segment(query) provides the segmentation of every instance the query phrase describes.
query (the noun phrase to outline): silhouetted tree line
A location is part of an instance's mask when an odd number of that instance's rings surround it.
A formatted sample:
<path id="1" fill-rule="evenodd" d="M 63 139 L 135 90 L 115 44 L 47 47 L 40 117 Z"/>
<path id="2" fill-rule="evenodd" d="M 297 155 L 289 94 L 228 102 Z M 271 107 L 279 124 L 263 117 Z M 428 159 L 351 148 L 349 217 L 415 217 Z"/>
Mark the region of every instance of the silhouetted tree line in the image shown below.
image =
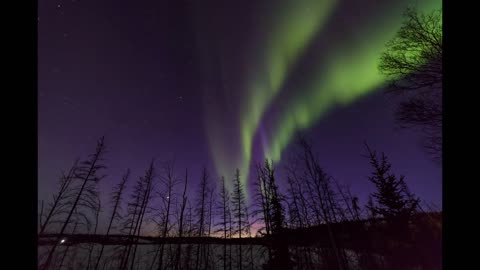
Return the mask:
<path id="1" fill-rule="evenodd" d="M 60 178 L 58 192 L 45 212 L 40 212 L 39 237 L 55 238 L 50 244 L 39 247 L 39 269 L 68 269 L 76 267 L 83 269 L 318 269 L 411 269 L 421 266 L 423 270 L 440 268 L 440 239 L 441 222 L 431 211 L 422 211 L 419 199 L 409 191 L 403 176 L 393 175 L 386 154 L 379 155 L 366 145 L 366 156 L 373 170 L 368 179 L 376 188 L 363 208 L 349 190 L 325 172 L 311 146 L 305 139 L 300 139 L 297 148 L 284 169 L 286 190 L 281 192 L 274 165 L 269 160 L 257 165 L 254 195 L 249 208 L 245 198 L 245 189 L 239 170 L 233 175 L 230 189 L 223 176 L 219 181 L 212 179 L 204 168 L 194 199 L 187 196 L 188 171 L 181 177 L 175 174 L 173 163 L 165 163 L 160 171 L 152 160 L 144 174 L 135 182 L 131 194 L 126 194 L 130 173 L 128 169 L 111 192 L 111 208 L 105 234 L 96 241 L 67 243 L 69 235 L 97 235 L 99 214 L 102 210 L 97 189 L 98 182 L 103 178 L 105 143 L 101 137 L 94 153 L 85 161 L 76 161 L 71 169 Z M 175 242 L 151 242 L 147 249 L 143 248 L 146 227 L 154 228 L 159 239 L 180 238 Z M 112 247 L 105 241 L 111 234 L 122 235 L 124 239 Z M 212 244 L 207 240 L 212 237 L 235 241 Z M 253 224 L 257 225 L 256 238 L 262 238 L 261 243 L 252 241 Z"/>
<path id="2" fill-rule="evenodd" d="M 213 179 L 204 168 L 194 198 L 188 196 L 189 179 L 188 170 L 177 176 L 173 161 L 158 166 L 152 159 L 142 177 L 136 179 L 130 192 L 128 188 L 131 176 L 129 168 L 112 190 L 109 209 L 100 203 L 98 185 L 105 177 L 105 142 L 103 137 L 98 141 L 95 151 L 84 160 L 77 159 L 67 172 L 62 172 L 57 192 L 45 208 L 42 200 L 39 216 L 38 243 L 50 243 L 38 247 L 39 269 L 159 269 L 229 269 L 411 269 L 441 269 L 441 214 L 425 205 L 408 189 L 404 176 L 395 175 L 386 154 L 380 154 L 366 146 L 366 157 L 372 169 L 367 179 L 375 189 L 370 195 L 367 204 L 363 206 L 347 187 L 341 184 L 323 169 L 309 142 L 301 138 L 283 170 L 285 177 L 279 180 L 276 168 L 270 160 L 257 164 L 252 201 L 247 203 L 245 180 L 238 169 L 229 176 Z M 391 81 L 396 88 L 419 91 L 427 86 L 437 86 L 441 72 L 441 29 L 438 33 L 438 14 L 420 15 L 410 9 L 406 13 L 406 22 L 395 39 L 388 45 L 391 50 L 382 56 L 382 70 L 389 75 L 401 74 L 404 81 Z M 404 103 L 400 111 L 402 121 L 413 123 L 427 123 L 431 127 L 438 127 L 439 107 L 429 116 L 425 116 L 426 105 L 418 112 L 405 112 L 410 105 Z M 107 212 L 105 234 L 96 236 L 100 226 L 99 217 L 101 211 Z M 94 240 L 73 243 L 73 235 L 82 235 Z M 154 228 L 154 238 L 160 240 L 147 243 L 144 236 Z M 400 55 L 402 51 L 414 50 L 420 54 L 406 58 Z M 409 100 L 409 104 L 418 104 L 425 94 L 419 94 Z M 108 243 L 109 236 L 122 239 L 113 246 Z M 213 245 L 208 239 L 224 240 Z M 414 68 L 411 60 L 422 64 Z M 423 93 L 438 92 L 437 87 Z M 281 182 L 286 188 L 283 192 L 279 187 Z M 160 241 L 166 239 L 178 239 L 178 241 Z M 417 121 L 417 116 L 428 120 Z"/>

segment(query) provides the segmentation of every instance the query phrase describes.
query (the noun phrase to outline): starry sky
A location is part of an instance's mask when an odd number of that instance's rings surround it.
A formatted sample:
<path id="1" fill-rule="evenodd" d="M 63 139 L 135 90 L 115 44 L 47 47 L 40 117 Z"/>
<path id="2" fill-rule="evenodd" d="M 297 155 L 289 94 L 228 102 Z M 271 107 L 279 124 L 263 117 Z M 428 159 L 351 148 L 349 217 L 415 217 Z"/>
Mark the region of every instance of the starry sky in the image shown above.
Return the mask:
<path id="1" fill-rule="evenodd" d="M 224 174 L 228 180 L 232 178 L 236 167 L 241 170 L 242 180 L 250 194 L 254 164 L 269 156 L 280 168 L 291 150 L 295 136 L 300 133 L 312 140 L 322 166 L 338 181 L 345 184 L 364 202 L 373 188 L 367 179 L 370 170 L 368 161 L 364 157 L 364 141 L 378 151 L 384 151 L 390 159 L 395 173 L 403 174 L 412 191 L 427 202 L 441 206 L 442 167 L 429 159 L 420 146 L 422 136 L 414 131 L 399 130 L 392 117 L 399 97 L 384 94 L 384 81 L 377 69 L 378 59 L 386 42 L 393 36 L 400 25 L 402 12 L 406 5 L 415 3 L 419 9 L 428 11 L 442 6 L 439 0 L 406 1 L 344 0 L 264 0 L 260 1 L 182 0 L 169 1 L 151 0 L 134 1 L 116 0 L 45 0 L 38 3 L 38 200 L 50 200 L 62 169 L 66 171 L 77 157 L 84 157 L 93 151 L 98 138 L 105 134 L 108 150 L 106 161 L 108 177 L 100 184 L 101 190 L 107 190 L 118 181 L 127 168 L 132 168 L 132 176 L 141 176 L 153 157 L 158 161 L 173 161 L 179 174 L 188 166 L 191 177 L 191 191 L 196 189 L 202 167 L 206 167 L 213 180 Z"/>

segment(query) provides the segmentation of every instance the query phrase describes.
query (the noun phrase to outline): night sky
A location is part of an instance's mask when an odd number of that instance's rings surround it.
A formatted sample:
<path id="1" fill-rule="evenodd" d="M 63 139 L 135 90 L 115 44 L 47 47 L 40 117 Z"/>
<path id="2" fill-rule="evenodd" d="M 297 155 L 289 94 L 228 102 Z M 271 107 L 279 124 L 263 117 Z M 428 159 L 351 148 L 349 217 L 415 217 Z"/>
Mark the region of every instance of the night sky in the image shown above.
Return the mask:
<path id="1" fill-rule="evenodd" d="M 96 139 L 105 134 L 108 150 L 106 161 L 108 177 L 100 185 L 103 196 L 129 167 L 135 177 L 142 175 L 152 157 L 159 161 L 175 161 L 175 168 L 180 174 L 188 166 L 191 177 L 191 191 L 196 190 L 202 166 L 206 166 L 213 180 L 222 174 L 231 179 L 237 166 L 244 176 L 266 156 L 275 160 L 280 167 L 291 150 L 296 134 L 300 132 L 311 139 L 324 169 L 338 181 L 345 184 L 364 202 L 373 187 L 367 180 L 370 170 L 368 160 L 361 156 L 365 153 L 364 140 L 377 151 L 384 151 L 390 159 L 395 173 L 405 175 L 410 189 L 427 202 L 441 207 L 441 166 L 433 162 L 420 146 L 421 134 L 406 130 L 399 130 L 393 120 L 393 114 L 399 98 L 384 93 L 383 80 L 376 67 L 386 41 L 392 37 L 400 25 L 402 11 L 410 1 L 347 0 L 235 1 L 206 0 L 202 1 L 45 0 L 39 2 L 38 29 L 38 84 L 39 100 L 38 161 L 39 171 L 38 186 L 39 200 L 51 200 L 61 170 L 67 170 L 76 157 L 85 157 L 95 149 Z M 421 11 L 440 7 L 441 0 L 416 1 Z M 251 181 L 243 178 L 249 189 Z"/>

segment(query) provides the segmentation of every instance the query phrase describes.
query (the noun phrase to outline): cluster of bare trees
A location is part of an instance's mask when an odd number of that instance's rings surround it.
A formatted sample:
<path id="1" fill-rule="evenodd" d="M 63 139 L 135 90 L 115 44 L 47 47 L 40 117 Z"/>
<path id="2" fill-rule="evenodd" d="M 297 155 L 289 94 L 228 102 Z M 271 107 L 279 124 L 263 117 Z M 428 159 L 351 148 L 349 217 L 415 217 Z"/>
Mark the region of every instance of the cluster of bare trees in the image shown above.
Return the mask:
<path id="1" fill-rule="evenodd" d="M 316 248 L 317 260 L 312 259 L 312 250 L 304 250 L 304 254 L 298 255 L 296 260 L 306 269 L 314 269 L 313 264 L 316 261 L 323 261 L 323 264 L 329 269 L 345 269 L 348 262 L 347 255 L 338 236 L 341 232 L 335 231 L 335 229 L 330 225 L 356 219 L 357 217 L 352 210 L 354 198 L 321 168 L 317 158 L 308 142 L 302 139 L 299 144 L 302 150 L 293 158 L 291 158 L 287 171 L 288 193 L 287 205 L 289 216 L 289 226 L 292 228 L 298 228 L 303 229 L 324 224 L 327 232 L 328 241 L 329 245 L 325 248 Z"/>
<path id="2" fill-rule="evenodd" d="M 282 180 L 278 180 L 276 170 L 270 160 L 256 166 L 253 202 L 247 202 L 245 181 L 238 170 L 230 177 L 211 178 L 205 168 L 202 172 L 194 198 L 190 200 L 188 171 L 177 176 L 172 162 L 158 166 L 152 160 L 143 175 L 130 186 L 131 173 L 128 169 L 113 189 L 104 233 L 98 234 L 99 230 L 103 231 L 104 224 L 99 221 L 102 208 L 97 185 L 103 179 L 105 146 L 103 136 L 98 142 L 95 152 L 84 160 L 77 159 L 71 168 L 60 177 L 58 191 L 45 208 L 42 200 L 39 218 L 38 240 L 49 239 L 50 244 L 39 247 L 39 269 L 130 269 L 196 269 L 349 269 L 413 269 L 420 266 L 426 269 L 439 269 L 441 256 L 441 224 L 435 216 L 424 212 L 417 197 L 408 190 L 403 176 L 398 177 L 391 172 L 391 165 L 383 153 L 379 156 L 367 146 L 367 157 L 372 167 L 372 174 L 367 178 L 375 188 L 365 206 L 361 207 L 358 197 L 352 195 L 349 189 L 325 172 L 308 142 L 301 138 L 298 149 L 285 166 Z M 387 46 L 388 50 L 382 56 L 380 70 L 391 78 L 393 89 L 411 93 L 408 100 L 401 104 L 397 117 L 402 124 L 423 126 L 427 135 L 429 149 L 441 155 L 441 108 L 442 50 L 441 11 L 425 15 L 408 8 L 405 22 L 398 34 Z M 76 234 L 90 235 L 88 243 L 71 243 L 68 237 Z M 153 233 L 155 242 L 145 243 L 145 234 Z M 114 245 L 105 245 L 114 235 L 121 240 Z M 257 238 L 262 238 L 261 245 L 253 243 L 254 224 Z M 212 237 L 224 240 L 219 244 L 211 244 Z M 178 239 L 171 243 L 165 239 Z M 280 185 L 286 187 L 282 194 Z"/>
<path id="3" fill-rule="evenodd" d="M 101 238 L 106 239 L 112 235 L 123 235 L 123 243 L 112 249 L 99 239 L 100 245 L 92 242 L 85 245 L 70 245 L 68 236 L 74 234 L 84 234 L 97 235 L 101 207 L 97 187 L 100 180 L 105 177 L 101 172 L 105 167 L 102 163 L 105 150 L 104 139 L 100 138 L 95 153 L 84 162 L 76 161 L 70 170 L 62 175 L 59 188 L 50 205 L 44 210 L 43 203 L 40 211 L 39 238 L 48 237 L 53 238 L 53 245 L 39 250 L 39 269 L 56 269 L 69 268 L 73 266 L 90 269 L 210 269 L 221 260 L 226 268 L 232 269 L 253 268 L 253 254 L 251 249 L 242 250 L 242 245 L 238 244 L 233 247 L 224 245 L 224 252 L 218 257 L 210 244 L 199 241 L 193 244 L 187 240 L 182 240 L 173 245 L 159 241 L 152 250 L 144 251 L 142 245 L 142 237 L 147 231 L 146 227 L 155 228 L 153 233 L 161 239 L 176 237 L 181 239 L 198 238 L 208 238 L 214 235 L 227 239 L 251 237 L 250 221 L 243 188 L 238 169 L 233 179 L 234 189 L 231 193 L 223 179 L 219 193 L 216 188 L 216 182 L 209 177 L 208 172 L 204 168 L 199 185 L 197 195 L 193 200 L 189 200 L 187 188 L 188 184 L 188 170 L 183 178 L 175 175 L 173 163 L 165 163 L 159 171 L 153 160 L 143 175 L 128 189 L 131 172 L 127 171 L 111 193 L 111 210 L 105 232 Z M 67 258 L 77 257 L 83 252 L 86 256 L 66 262 Z M 151 258 L 146 265 L 141 256 Z M 221 201 L 215 201 L 218 195 Z M 250 260 L 247 264 L 245 258 Z"/>
<path id="4" fill-rule="evenodd" d="M 45 254 L 46 258 L 40 269 L 49 269 L 55 254 L 60 256 L 59 265 L 62 266 L 69 250 L 69 247 L 65 248 L 61 255 L 55 252 L 60 244 L 64 241 L 63 236 L 66 234 L 72 234 L 80 230 L 92 231 L 92 219 L 93 221 L 93 233 L 95 233 L 98 223 L 98 218 L 100 210 L 100 201 L 98 196 L 97 183 L 106 176 L 100 174 L 105 167 L 102 163 L 105 150 L 105 146 L 103 136 L 98 142 L 95 153 L 91 155 L 88 159 L 80 163 L 77 160 L 68 173 L 61 178 L 59 192 L 53 196 L 53 201 L 46 217 L 45 221 L 41 218 L 39 235 L 46 233 L 47 229 L 54 228 L 59 229 L 56 240 L 50 250 Z M 89 258 L 91 253 L 89 248 Z"/>
<path id="5" fill-rule="evenodd" d="M 39 252 L 40 269 L 69 269 L 75 265 L 83 269 L 256 269 L 341 269 L 351 269 L 359 261 L 365 269 L 384 269 L 392 266 L 379 261 L 372 253 L 380 238 L 388 236 L 392 241 L 400 244 L 409 233 L 409 226 L 420 209 L 419 200 L 408 190 L 403 176 L 398 177 L 391 173 L 391 166 L 384 154 L 380 157 L 367 146 L 367 156 L 373 169 L 372 175 L 368 179 L 376 188 L 365 208 L 360 206 L 358 198 L 351 195 L 350 190 L 328 175 L 321 166 L 310 144 L 304 139 L 300 140 L 296 151 L 285 168 L 283 182 L 277 179 L 276 169 L 270 161 L 258 165 L 255 177 L 253 201 L 247 204 L 244 184 L 238 169 L 232 177 L 230 189 L 224 176 L 215 181 L 204 168 L 193 200 L 189 199 L 187 169 L 182 176 L 176 175 L 173 163 L 165 163 L 158 169 L 153 161 L 129 190 L 130 169 L 113 188 L 105 233 L 98 235 L 101 206 L 97 188 L 98 182 L 105 176 L 100 173 L 106 167 L 102 164 L 105 147 L 103 137 L 98 143 L 96 150 L 85 162 L 76 161 L 71 169 L 61 177 L 58 192 L 45 212 L 42 205 L 40 213 L 39 237 L 53 237 L 53 245 L 45 245 Z M 80 233 L 94 235 L 98 241 L 70 245 L 68 236 Z M 110 236 L 121 236 L 122 241 L 115 245 L 104 245 Z M 153 233 L 158 240 L 145 245 L 144 234 Z M 251 242 L 255 224 L 256 236 L 264 240 L 260 246 Z M 213 237 L 223 239 L 222 244 L 212 244 L 207 240 Z M 398 259 L 395 255 L 385 253 L 380 257 Z M 371 239 L 363 237 L 356 240 L 355 235 L 373 235 Z M 376 237 L 372 232 L 385 231 L 382 236 Z M 164 240 L 173 238 L 180 239 L 172 244 Z M 288 188 L 282 193 L 279 188 L 280 184 Z"/>

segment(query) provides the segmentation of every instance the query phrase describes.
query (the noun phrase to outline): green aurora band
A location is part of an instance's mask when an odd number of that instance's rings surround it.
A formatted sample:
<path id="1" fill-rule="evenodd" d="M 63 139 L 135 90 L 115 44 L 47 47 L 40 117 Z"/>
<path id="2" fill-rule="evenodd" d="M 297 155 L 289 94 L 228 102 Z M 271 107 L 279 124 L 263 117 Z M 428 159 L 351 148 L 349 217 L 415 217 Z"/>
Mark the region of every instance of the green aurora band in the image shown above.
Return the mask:
<path id="1" fill-rule="evenodd" d="M 250 82 L 247 86 L 248 95 L 243 106 L 244 110 L 241 116 L 241 132 L 243 155 L 242 165 L 240 170 L 243 175 L 242 180 L 245 187 L 248 176 L 248 167 L 251 158 L 252 142 L 258 125 L 264 113 L 274 98 L 278 93 L 287 77 L 289 70 L 294 64 L 311 40 L 320 30 L 329 17 L 334 6 L 335 0 L 325 0 L 321 1 L 315 0 L 294 0 L 290 1 L 280 1 L 284 3 L 278 3 L 281 7 L 280 12 L 274 15 L 271 23 L 267 25 L 269 35 L 266 36 L 263 48 L 263 52 L 257 65 L 260 69 L 250 76 Z"/>
<path id="2" fill-rule="evenodd" d="M 307 129 L 313 125 L 323 116 L 337 105 L 345 106 L 381 87 L 385 83 L 384 78 L 378 71 L 378 62 L 381 54 L 385 47 L 385 43 L 392 38 L 400 27 L 402 22 L 401 9 L 399 10 L 391 10 L 383 16 L 384 20 L 376 20 L 372 25 L 378 26 L 368 28 L 353 37 L 349 37 L 349 41 L 334 46 L 334 50 L 330 52 L 328 60 L 320 62 L 317 74 L 308 84 L 306 93 L 295 98 L 288 104 L 288 108 L 280 117 L 280 121 L 275 125 L 269 145 L 264 148 L 264 154 L 275 162 L 280 161 L 282 152 L 288 145 L 297 131 Z M 417 3 L 417 8 L 421 11 L 428 12 L 432 10 L 441 8 L 441 1 L 434 0 Z"/>
<path id="3" fill-rule="evenodd" d="M 267 139 L 268 144 L 263 146 L 264 156 L 276 162 L 280 161 L 282 152 L 290 143 L 296 132 L 310 128 L 323 116 L 338 105 L 345 106 L 378 89 L 384 84 L 384 79 L 378 72 L 378 61 L 387 41 L 393 37 L 401 25 L 403 11 L 408 4 L 415 4 L 419 10 L 426 11 L 441 8 L 441 0 L 423 0 L 419 2 L 408 0 L 394 3 L 385 11 L 354 25 L 347 31 L 350 35 L 343 35 L 341 41 L 335 39 L 327 49 L 326 58 L 318 59 L 315 67 L 299 89 L 298 93 L 291 99 L 283 111 L 276 115 L 271 138 Z M 211 151 L 218 175 L 224 175 L 229 189 L 235 168 L 239 168 L 243 185 L 248 199 L 248 187 L 247 182 L 253 141 L 263 117 L 287 82 L 295 65 L 299 63 L 307 48 L 312 48 L 314 37 L 321 37 L 324 26 L 329 21 L 340 1 L 336 0 L 283 0 L 275 2 L 274 14 L 260 18 L 261 39 L 250 56 L 255 66 L 246 74 L 245 97 L 238 112 L 240 121 L 239 130 L 241 137 L 241 154 L 235 158 L 227 151 L 232 139 L 221 135 L 225 133 L 225 127 L 216 121 L 212 121 L 216 116 L 208 121 L 208 129 Z"/>

